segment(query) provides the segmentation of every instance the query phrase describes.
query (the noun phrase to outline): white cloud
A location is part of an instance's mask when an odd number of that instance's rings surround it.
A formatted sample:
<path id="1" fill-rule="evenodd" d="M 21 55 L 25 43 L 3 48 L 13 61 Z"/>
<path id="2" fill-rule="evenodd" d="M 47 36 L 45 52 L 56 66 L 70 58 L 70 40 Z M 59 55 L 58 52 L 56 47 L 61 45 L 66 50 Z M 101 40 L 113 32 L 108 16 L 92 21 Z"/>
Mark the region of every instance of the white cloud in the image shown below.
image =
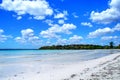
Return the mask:
<path id="1" fill-rule="evenodd" d="M 78 14 L 77 16 L 76 13 L 72 13 L 72 14 L 74 18 L 79 18 Z"/>
<path id="2" fill-rule="evenodd" d="M 82 22 L 81 25 L 90 27 L 94 27 L 93 26 L 90 22 Z"/>
<path id="3" fill-rule="evenodd" d="M 69 42 L 75 44 L 75 43 L 79 43 L 83 38 L 82 36 L 74 35 L 73 36 L 69 38 Z"/>
<path id="4" fill-rule="evenodd" d="M 40 41 L 39 37 L 38 37 L 34 35 L 34 31 L 31 29 L 24 29 L 26 30 L 21 30 L 21 34 L 22 36 L 21 37 L 17 37 L 15 38 L 16 42 L 24 43 L 28 42 L 33 43 L 38 43 L 39 45 Z"/>
<path id="5" fill-rule="evenodd" d="M 73 24 L 63 24 L 62 28 L 61 26 L 60 28 L 60 32 L 68 34 L 69 34 L 73 33 L 69 30 L 76 29 L 76 26 Z"/>
<path id="6" fill-rule="evenodd" d="M 40 33 L 41 36 L 45 38 L 56 38 L 60 37 L 55 34 L 57 33 L 59 29 L 59 25 L 55 24 L 57 25 L 53 25 L 52 27 L 48 28 L 48 30 L 42 31 Z"/>
<path id="7" fill-rule="evenodd" d="M 112 29 L 115 31 L 120 31 L 120 23 L 119 23 Z"/>
<path id="8" fill-rule="evenodd" d="M 39 37 L 35 36 L 31 37 L 30 36 L 29 41 L 31 41 L 39 40 Z"/>
<path id="9" fill-rule="evenodd" d="M 69 42 L 68 41 L 67 39 L 62 39 L 60 38 L 58 39 L 56 44 L 59 45 L 64 45 Z"/>
<path id="10" fill-rule="evenodd" d="M 17 37 L 15 38 L 16 42 L 25 43 L 26 43 L 26 39 L 25 39 L 21 37 Z"/>
<path id="11" fill-rule="evenodd" d="M 53 13 L 53 12 L 52 8 L 51 8 L 46 0 L 3 0 L 1 4 L 0 5 L 1 8 L 8 11 L 12 11 L 16 13 L 17 13 L 18 16 L 21 16 L 21 17 L 18 17 L 18 19 L 22 19 L 22 15 L 27 14 L 31 15 L 34 19 L 43 19 L 47 16 L 51 16 Z"/>
<path id="12" fill-rule="evenodd" d="M 22 19 L 22 17 L 20 16 L 18 16 L 17 19 L 18 20 Z"/>
<path id="13" fill-rule="evenodd" d="M 48 19 L 43 22 L 47 23 L 50 27 L 53 23 L 53 21 Z"/>
<path id="14" fill-rule="evenodd" d="M 111 0 L 111 2 L 109 4 L 110 7 L 107 9 L 101 12 L 97 12 L 93 11 L 91 13 L 90 20 L 91 18 L 93 22 L 96 22 L 106 24 L 117 21 L 120 19 L 120 0 Z"/>
<path id="15" fill-rule="evenodd" d="M 109 40 L 118 39 L 120 37 L 116 36 L 104 36 L 100 38 L 103 40 Z"/>
<path id="16" fill-rule="evenodd" d="M 82 36 L 74 35 L 73 36 L 68 38 L 69 39 L 59 38 L 57 39 L 56 44 L 58 45 L 61 44 L 59 45 L 63 44 L 61 45 L 70 44 L 77 44 L 81 42 L 79 41 L 83 40 L 83 37 Z"/>
<path id="17" fill-rule="evenodd" d="M 31 29 L 24 29 L 26 30 L 21 30 L 22 37 L 24 38 L 28 38 L 34 36 L 34 31 Z"/>
<path id="18" fill-rule="evenodd" d="M 33 44 L 39 45 L 40 44 L 41 44 L 42 41 L 40 40 L 38 36 L 31 36 L 33 37 L 29 37 L 28 40 L 30 42 Z"/>
<path id="19" fill-rule="evenodd" d="M 117 25 L 112 28 L 107 27 L 102 29 L 100 29 L 100 28 L 94 31 L 89 33 L 88 37 L 91 38 L 95 38 L 99 36 L 106 35 L 104 34 L 111 33 L 116 31 L 120 31 L 120 23 L 117 24 Z"/>
<path id="20" fill-rule="evenodd" d="M 2 34 L 4 32 L 1 28 L 0 30 L 0 34 Z"/>
<path id="21" fill-rule="evenodd" d="M 63 33 L 65 34 L 69 34 L 73 33 L 69 30 L 72 30 L 76 28 L 77 27 L 73 24 L 64 24 L 61 26 L 57 24 L 52 24 L 50 28 L 48 28 L 48 30 L 42 31 L 41 30 L 40 35 L 45 38 L 59 38 L 61 36 L 59 34 Z"/>
<path id="22" fill-rule="evenodd" d="M 0 29 L 0 42 L 3 42 L 7 40 L 8 38 L 12 38 L 12 36 L 8 35 L 4 35 L 3 32 L 4 34 L 4 30 Z"/>
<path id="23" fill-rule="evenodd" d="M 67 11 L 63 11 L 63 13 L 59 13 L 53 16 L 55 17 L 53 18 L 62 19 L 66 20 L 67 19 L 66 15 L 67 17 L 68 13 Z"/>
<path id="24" fill-rule="evenodd" d="M 95 38 L 102 35 L 113 32 L 113 30 L 111 28 L 107 27 L 106 28 L 100 29 L 100 28 L 95 31 L 89 33 L 88 37 L 91 38 Z"/>
<path id="25" fill-rule="evenodd" d="M 65 23 L 64 20 L 58 20 L 59 25 L 60 24 L 64 24 Z"/>

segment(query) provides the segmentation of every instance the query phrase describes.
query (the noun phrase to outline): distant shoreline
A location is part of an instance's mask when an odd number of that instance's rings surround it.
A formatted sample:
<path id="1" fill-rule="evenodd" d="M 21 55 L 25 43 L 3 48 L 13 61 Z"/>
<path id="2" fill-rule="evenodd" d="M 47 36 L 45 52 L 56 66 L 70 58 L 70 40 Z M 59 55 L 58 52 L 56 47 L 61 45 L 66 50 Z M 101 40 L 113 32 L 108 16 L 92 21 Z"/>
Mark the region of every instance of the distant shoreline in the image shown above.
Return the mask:
<path id="1" fill-rule="evenodd" d="M 1 50 L 39 50 L 37 49 L 0 49 Z"/>
<path id="2" fill-rule="evenodd" d="M 111 49 L 0 49 L 0 51 L 5 50 L 113 50 Z M 116 48 L 115 50 L 117 50 Z"/>
<path id="3" fill-rule="evenodd" d="M 101 45 L 87 44 L 71 44 L 69 45 L 58 45 L 44 46 L 40 47 L 39 50 L 49 50 L 47 49 L 53 50 L 57 50 L 55 49 L 62 50 L 79 50 L 83 49 L 87 50 L 91 49 L 89 50 L 100 49 L 120 49 L 120 45 L 116 46 L 113 46 L 113 44 L 111 45 L 103 45 L 105 46 Z"/>
<path id="4" fill-rule="evenodd" d="M 110 49 L 0 49 L 0 51 L 4 51 L 4 50 L 110 50 Z M 116 51 L 117 49 L 115 49 Z M 113 50 L 111 49 L 111 50 Z"/>

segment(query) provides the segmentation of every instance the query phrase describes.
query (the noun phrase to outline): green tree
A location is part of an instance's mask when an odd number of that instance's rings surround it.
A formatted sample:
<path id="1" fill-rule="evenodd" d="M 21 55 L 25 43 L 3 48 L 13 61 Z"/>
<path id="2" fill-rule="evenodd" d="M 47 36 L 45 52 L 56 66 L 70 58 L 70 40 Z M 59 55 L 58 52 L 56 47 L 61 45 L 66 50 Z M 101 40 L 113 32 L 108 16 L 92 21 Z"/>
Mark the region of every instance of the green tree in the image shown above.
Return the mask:
<path id="1" fill-rule="evenodd" d="M 112 47 L 113 49 L 113 44 L 115 43 L 111 42 L 109 44 L 111 49 Z"/>

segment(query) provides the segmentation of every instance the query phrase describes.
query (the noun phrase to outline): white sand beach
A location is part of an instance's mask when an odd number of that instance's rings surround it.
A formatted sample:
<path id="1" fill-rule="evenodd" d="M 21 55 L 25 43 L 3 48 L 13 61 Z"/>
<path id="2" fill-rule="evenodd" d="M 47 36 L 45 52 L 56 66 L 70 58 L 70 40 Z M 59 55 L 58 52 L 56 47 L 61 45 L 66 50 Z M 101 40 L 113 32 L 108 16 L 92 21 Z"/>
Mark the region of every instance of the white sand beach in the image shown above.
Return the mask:
<path id="1" fill-rule="evenodd" d="M 100 58 L 91 60 L 80 62 L 69 63 L 65 64 L 66 63 L 56 64 L 53 63 L 49 64 L 43 64 L 45 63 L 39 64 L 42 61 L 32 62 L 28 62 L 12 64 L 4 65 L 0 65 L 1 66 L 0 69 L 0 80 L 120 80 L 120 53 L 115 53 L 117 54 L 113 54 Z"/>

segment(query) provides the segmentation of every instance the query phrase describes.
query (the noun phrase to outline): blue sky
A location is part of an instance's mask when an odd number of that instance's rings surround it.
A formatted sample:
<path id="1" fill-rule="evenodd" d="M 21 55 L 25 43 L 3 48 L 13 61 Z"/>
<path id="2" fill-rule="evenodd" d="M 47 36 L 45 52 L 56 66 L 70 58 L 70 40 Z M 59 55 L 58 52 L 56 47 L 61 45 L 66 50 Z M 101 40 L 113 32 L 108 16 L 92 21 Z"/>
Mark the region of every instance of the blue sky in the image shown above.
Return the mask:
<path id="1" fill-rule="evenodd" d="M 120 0 L 76 0 L 26 0 L 0 0 L 0 48 L 38 48 L 41 46 L 47 45 L 68 44 L 93 44 L 108 45 L 110 41 L 113 41 L 115 45 L 116 45 L 120 44 Z"/>

